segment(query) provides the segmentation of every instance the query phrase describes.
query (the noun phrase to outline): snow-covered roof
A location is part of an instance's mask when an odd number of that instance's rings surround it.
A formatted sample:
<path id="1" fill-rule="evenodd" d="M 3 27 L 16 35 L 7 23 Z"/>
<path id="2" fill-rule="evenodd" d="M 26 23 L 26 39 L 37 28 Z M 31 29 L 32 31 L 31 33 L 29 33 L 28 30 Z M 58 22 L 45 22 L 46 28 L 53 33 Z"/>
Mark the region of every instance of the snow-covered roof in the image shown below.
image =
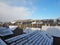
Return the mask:
<path id="1" fill-rule="evenodd" d="M 12 30 L 15 30 L 18 26 L 10 26 L 8 27 Z"/>
<path id="2" fill-rule="evenodd" d="M 13 31 L 12 33 L 11 29 L 4 27 L 0 27 L 0 36 L 5 36 L 13 34 Z"/>
<path id="3" fill-rule="evenodd" d="M 43 22 L 32 22 L 32 24 L 43 24 Z"/>
<path id="4" fill-rule="evenodd" d="M 7 45 L 1 38 L 0 40 L 0 45 Z"/>
<path id="5" fill-rule="evenodd" d="M 6 42 L 12 45 L 51 45 L 53 41 L 53 37 L 49 35 L 49 36 L 44 33 L 44 32 L 36 30 L 37 31 L 31 32 L 33 33 L 19 35 L 9 39 L 4 40 L 6 41 Z M 15 42 L 16 40 L 16 44 Z"/>
<path id="6" fill-rule="evenodd" d="M 32 24 L 36 24 L 36 22 L 32 22 Z"/>
<path id="7" fill-rule="evenodd" d="M 14 21 L 10 23 L 14 24 L 16 22 Z"/>
<path id="8" fill-rule="evenodd" d="M 53 36 L 60 37 L 60 26 L 42 26 L 42 30 L 47 32 L 48 33 Z"/>
<path id="9" fill-rule="evenodd" d="M 40 28 L 36 28 L 26 27 L 26 29 L 22 30 L 26 33 L 28 33 L 38 30 L 40 30 Z"/>

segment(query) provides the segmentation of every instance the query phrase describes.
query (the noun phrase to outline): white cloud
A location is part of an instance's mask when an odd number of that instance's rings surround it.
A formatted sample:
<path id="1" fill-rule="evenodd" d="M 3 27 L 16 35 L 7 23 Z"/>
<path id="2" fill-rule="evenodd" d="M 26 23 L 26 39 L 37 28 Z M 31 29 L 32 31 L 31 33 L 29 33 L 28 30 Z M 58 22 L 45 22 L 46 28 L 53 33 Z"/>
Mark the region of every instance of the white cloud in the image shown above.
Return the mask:
<path id="1" fill-rule="evenodd" d="M 32 14 L 31 10 L 29 8 L 23 7 L 10 6 L 5 3 L 0 2 L 0 21 L 9 21 L 21 19 L 28 18 L 28 16 L 31 16 Z"/>
<path id="2" fill-rule="evenodd" d="M 29 6 L 27 5 L 32 6 L 33 6 L 33 3 L 35 2 L 32 2 L 36 0 L 0 0 L 0 2 L 8 3 L 8 4 L 16 6 L 18 3 L 20 7 L 21 6 Z"/>

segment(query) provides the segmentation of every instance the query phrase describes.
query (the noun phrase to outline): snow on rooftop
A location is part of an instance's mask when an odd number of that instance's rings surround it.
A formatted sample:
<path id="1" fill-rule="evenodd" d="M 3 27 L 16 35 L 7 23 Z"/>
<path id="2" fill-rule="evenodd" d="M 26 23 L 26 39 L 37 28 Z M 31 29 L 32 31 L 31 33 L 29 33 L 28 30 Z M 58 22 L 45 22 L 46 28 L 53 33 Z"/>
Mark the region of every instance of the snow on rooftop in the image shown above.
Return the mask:
<path id="1" fill-rule="evenodd" d="M 16 22 L 14 21 L 10 23 L 14 24 Z"/>
<path id="2" fill-rule="evenodd" d="M 7 45 L 1 38 L 0 40 L 0 45 Z"/>
<path id="3" fill-rule="evenodd" d="M 12 33 L 11 29 L 4 27 L 0 27 L 0 36 L 4 36 L 13 34 L 13 31 Z"/>
<path id="4" fill-rule="evenodd" d="M 40 28 L 36 28 L 26 27 L 26 29 L 22 30 L 26 33 L 28 33 L 38 30 L 40 30 Z"/>
<path id="5" fill-rule="evenodd" d="M 42 30 L 47 32 L 48 33 L 53 36 L 60 37 L 60 26 L 42 26 Z"/>
<path id="6" fill-rule="evenodd" d="M 36 24 L 36 22 L 32 22 L 32 24 Z"/>
<path id="7" fill-rule="evenodd" d="M 40 28 L 30 28 L 33 30 L 40 30 Z"/>
<path id="8" fill-rule="evenodd" d="M 32 22 L 32 24 L 43 24 L 43 22 Z"/>
<path id="9" fill-rule="evenodd" d="M 38 30 L 33 32 L 32 33 L 20 35 L 17 36 L 6 40 L 5 41 L 10 44 L 13 45 L 51 45 L 53 41 L 53 37 L 52 36 L 48 36 L 46 35 L 42 32 Z M 16 44 L 15 42 L 16 40 Z M 12 43 L 13 44 L 11 44 L 11 43 Z"/>
<path id="10" fill-rule="evenodd" d="M 18 26 L 10 26 L 8 27 L 12 30 L 15 30 Z"/>

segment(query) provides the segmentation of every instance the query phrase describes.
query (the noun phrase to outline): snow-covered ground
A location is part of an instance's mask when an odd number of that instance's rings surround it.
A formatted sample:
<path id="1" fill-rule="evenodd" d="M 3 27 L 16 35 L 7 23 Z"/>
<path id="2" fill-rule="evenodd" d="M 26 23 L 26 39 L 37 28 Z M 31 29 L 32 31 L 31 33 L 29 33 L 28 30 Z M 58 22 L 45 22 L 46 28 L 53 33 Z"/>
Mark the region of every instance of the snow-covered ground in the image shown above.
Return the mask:
<path id="1" fill-rule="evenodd" d="M 45 31 L 51 35 L 55 36 L 60 37 L 60 26 L 42 26 L 42 30 Z"/>

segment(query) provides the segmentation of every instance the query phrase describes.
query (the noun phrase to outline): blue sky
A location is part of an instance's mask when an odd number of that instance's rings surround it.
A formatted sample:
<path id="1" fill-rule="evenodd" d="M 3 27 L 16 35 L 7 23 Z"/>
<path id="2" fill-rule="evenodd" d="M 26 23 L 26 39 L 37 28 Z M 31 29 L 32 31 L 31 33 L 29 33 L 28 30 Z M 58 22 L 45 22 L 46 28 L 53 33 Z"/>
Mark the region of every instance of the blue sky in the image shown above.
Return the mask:
<path id="1" fill-rule="evenodd" d="M 53 18 L 51 19 L 58 18 L 60 15 L 60 0 L 38 0 L 40 1 L 36 1 L 35 6 L 37 9 L 33 15 L 34 15 L 34 19 L 35 18 L 37 17 L 38 19 L 42 18 L 40 19 L 48 19 Z"/>
<path id="2" fill-rule="evenodd" d="M 17 20 L 22 19 L 52 19 L 59 18 L 60 16 L 60 0 L 0 0 L 0 13 L 1 17 L 0 15 L 0 21 L 4 20 L 7 21 Z"/>

